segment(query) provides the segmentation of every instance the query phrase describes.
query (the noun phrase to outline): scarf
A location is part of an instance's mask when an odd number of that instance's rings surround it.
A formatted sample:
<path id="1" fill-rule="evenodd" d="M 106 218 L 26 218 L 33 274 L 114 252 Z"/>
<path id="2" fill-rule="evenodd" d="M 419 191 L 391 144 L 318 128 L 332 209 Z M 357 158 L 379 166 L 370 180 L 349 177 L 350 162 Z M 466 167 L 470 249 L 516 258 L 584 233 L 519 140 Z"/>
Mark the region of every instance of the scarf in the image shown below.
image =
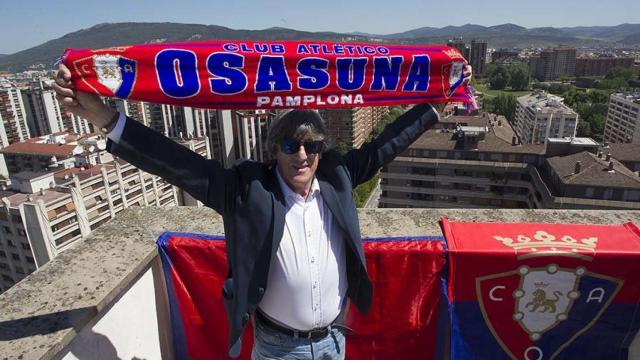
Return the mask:
<path id="1" fill-rule="evenodd" d="M 110 97 L 201 108 L 240 109 L 321 108 L 396 105 L 426 102 L 435 103 L 457 102 L 473 103 L 473 92 L 469 86 L 463 86 L 465 60 L 457 50 L 446 46 L 432 46 L 338 43 L 306 41 L 239 41 L 235 40 L 134 45 L 93 50 L 87 49 L 66 49 L 61 61 L 72 71 L 72 82 L 78 90 Z"/>

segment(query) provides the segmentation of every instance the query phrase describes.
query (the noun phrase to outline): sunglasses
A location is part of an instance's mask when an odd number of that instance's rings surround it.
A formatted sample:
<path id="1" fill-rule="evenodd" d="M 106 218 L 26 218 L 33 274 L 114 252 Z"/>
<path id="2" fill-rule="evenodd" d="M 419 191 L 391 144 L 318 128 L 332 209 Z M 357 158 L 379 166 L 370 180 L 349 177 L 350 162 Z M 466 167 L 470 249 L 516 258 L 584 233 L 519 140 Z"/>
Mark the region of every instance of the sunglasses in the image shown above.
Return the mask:
<path id="1" fill-rule="evenodd" d="M 305 152 L 308 154 L 317 154 L 322 152 L 325 148 L 325 143 L 323 140 L 315 141 L 307 141 L 301 142 L 294 139 L 288 138 L 284 138 L 281 143 L 281 148 L 282 152 L 288 155 L 294 154 L 298 152 L 300 148 L 300 146 L 304 146 Z"/>

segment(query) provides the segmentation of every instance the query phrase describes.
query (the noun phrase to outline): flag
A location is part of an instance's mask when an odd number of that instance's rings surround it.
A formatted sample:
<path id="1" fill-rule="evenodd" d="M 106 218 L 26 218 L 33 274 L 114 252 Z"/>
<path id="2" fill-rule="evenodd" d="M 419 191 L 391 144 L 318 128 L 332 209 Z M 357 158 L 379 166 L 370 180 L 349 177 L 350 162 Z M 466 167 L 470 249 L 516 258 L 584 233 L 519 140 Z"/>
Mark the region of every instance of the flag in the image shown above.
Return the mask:
<path id="1" fill-rule="evenodd" d="M 446 303 L 441 302 L 441 272 L 446 264 L 443 237 L 408 237 L 404 238 L 375 238 L 363 240 L 369 274 L 374 286 L 374 296 L 371 309 L 368 315 L 359 314 L 354 306 L 348 311 L 346 324 L 355 329 L 355 333 L 347 336 L 347 359 L 393 360 L 438 359 L 442 358 L 443 329 L 446 325 Z M 173 342 L 175 357 L 181 359 L 205 359 L 210 360 L 227 359 L 228 327 L 222 299 L 221 288 L 227 274 L 224 237 L 219 236 L 166 232 L 157 241 L 168 291 Z M 251 325 L 245 331 L 240 359 L 250 359 L 253 336 Z"/>
<path id="2" fill-rule="evenodd" d="M 445 217 L 443 225 L 449 250 L 448 293 L 451 324 L 451 359 L 629 359 L 628 350 L 640 326 L 640 280 L 637 275 L 640 271 L 640 231 L 632 222 L 621 225 L 593 225 L 518 223 L 470 223 L 448 221 Z"/>

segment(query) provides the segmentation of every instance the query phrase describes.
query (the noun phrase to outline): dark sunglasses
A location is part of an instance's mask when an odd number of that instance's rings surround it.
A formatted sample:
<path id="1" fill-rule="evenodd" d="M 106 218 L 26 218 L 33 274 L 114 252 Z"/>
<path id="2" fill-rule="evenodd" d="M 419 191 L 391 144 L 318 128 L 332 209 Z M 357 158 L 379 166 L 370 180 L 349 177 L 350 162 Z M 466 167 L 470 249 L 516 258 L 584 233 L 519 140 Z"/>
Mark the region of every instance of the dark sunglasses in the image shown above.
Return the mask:
<path id="1" fill-rule="evenodd" d="M 300 148 L 300 146 L 304 146 L 305 152 L 308 154 L 317 154 L 322 152 L 325 148 L 325 142 L 321 140 L 317 141 L 309 141 L 301 142 L 294 139 L 288 138 L 284 138 L 281 143 L 281 148 L 282 152 L 288 155 L 294 154 L 298 152 Z"/>

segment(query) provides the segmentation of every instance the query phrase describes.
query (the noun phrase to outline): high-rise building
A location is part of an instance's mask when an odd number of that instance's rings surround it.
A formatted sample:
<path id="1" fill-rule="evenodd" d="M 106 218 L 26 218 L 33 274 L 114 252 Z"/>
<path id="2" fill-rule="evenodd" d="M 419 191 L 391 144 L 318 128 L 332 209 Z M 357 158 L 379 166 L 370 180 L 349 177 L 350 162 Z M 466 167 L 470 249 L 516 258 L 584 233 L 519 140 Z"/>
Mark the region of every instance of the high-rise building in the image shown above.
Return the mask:
<path id="1" fill-rule="evenodd" d="M 357 108 L 325 109 L 319 110 L 320 114 L 324 120 L 329 134 L 333 141 L 346 144 L 347 147 L 354 148 L 358 148 L 365 142 L 377 125 L 388 112 L 388 107 L 359 107 Z"/>
<path id="2" fill-rule="evenodd" d="M 272 155 L 267 145 L 267 139 L 269 126 L 275 117 L 275 113 L 268 110 L 239 110 L 235 111 L 231 111 L 234 143 L 233 152 L 234 150 L 236 160 L 246 159 L 250 159 L 261 162 L 265 162 L 271 159 Z"/>
<path id="3" fill-rule="evenodd" d="M 470 49 L 469 62 L 473 68 L 474 74 L 480 77 L 484 76 L 486 71 L 487 44 L 487 41 L 473 40 L 472 39 Z"/>
<path id="4" fill-rule="evenodd" d="M 544 143 L 550 138 L 573 137 L 576 135 L 578 120 L 578 114 L 563 103 L 563 98 L 540 91 L 537 91 L 531 94 L 517 98 L 515 129 L 522 142 L 526 144 L 537 143 Z"/>
<path id="5" fill-rule="evenodd" d="M 403 153 L 382 169 L 381 176 L 381 190 L 380 207 L 437 208 L 521 208 L 526 209 L 547 208 L 588 209 L 640 209 L 640 176 L 610 155 L 608 150 L 589 138 L 551 139 L 545 144 L 521 144 L 506 119 L 489 114 L 475 117 L 461 116 L 444 119 L 433 129 L 426 132 Z"/>
<path id="6" fill-rule="evenodd" d="M 64 118 L 62 113 L 54 91 L 38 88 L 31 88 L 22 91 L 23 102 L 25 106 L 27 122 L 32 136 L 40 136 L 67 131 L 65 128 Z"/>
<path id="7" fill-rule="evenodd" d="M 552 80 L 560 76 L 574 76 L 576 69 L 576 47 L 561 46 L 560 47 L 550 48 L 542 50 L 539 55 L 530 57 L 530 69 L 534 77 L 542 81 Z"/>
<path id="8" fill-rule="evenodd" d="M 5 147 L 11 144 L 25 140 L 31 137 L 26 119 L 26 112 L 22 97 L 22 91 L 9 82 L 0 82 L 0 147 Z"/>
<path id="9" fill-rule="evenodd" d="M 634 92 L 618 93 L 611 94 L 610 98 L 604 132 L 604 140 L 613 143 L 627 143 L 640 144 L 640 89 Z"/>

